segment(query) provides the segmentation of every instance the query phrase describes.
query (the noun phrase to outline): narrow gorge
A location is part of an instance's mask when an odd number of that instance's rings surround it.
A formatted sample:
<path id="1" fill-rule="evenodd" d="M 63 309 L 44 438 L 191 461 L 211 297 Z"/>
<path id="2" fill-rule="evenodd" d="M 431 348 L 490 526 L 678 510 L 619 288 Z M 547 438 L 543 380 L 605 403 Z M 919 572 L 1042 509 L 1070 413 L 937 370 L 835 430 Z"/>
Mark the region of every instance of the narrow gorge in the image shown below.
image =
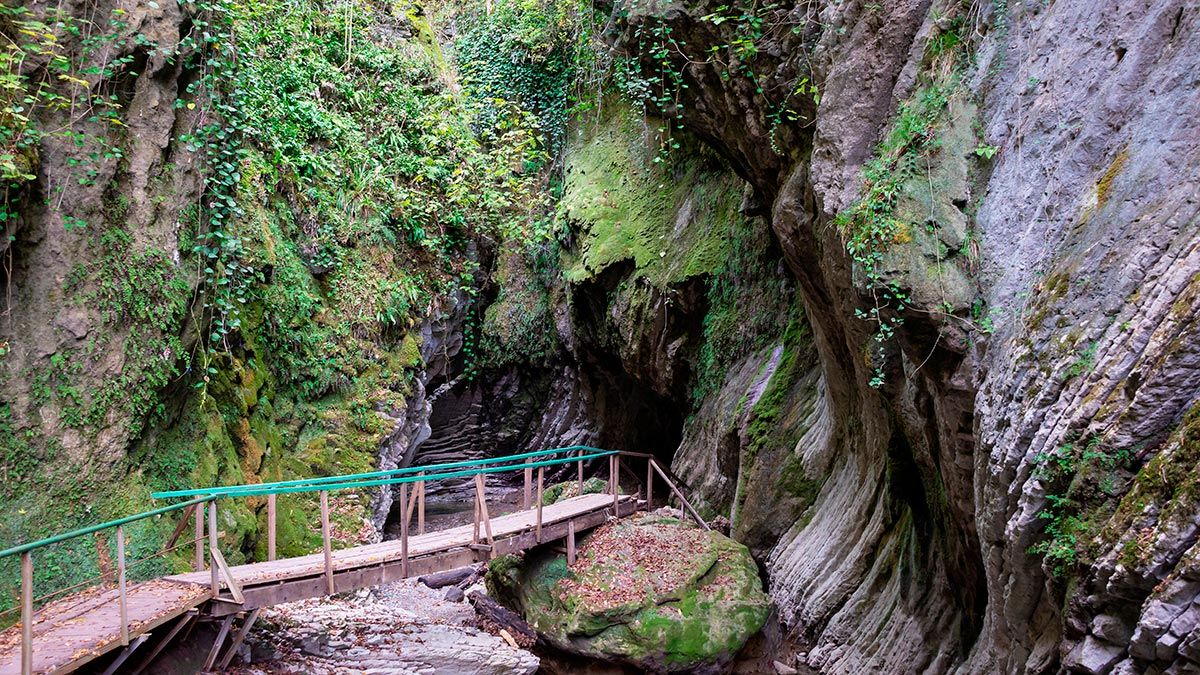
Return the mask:
<path id="1" fill-rule="evenodd" d="M 0 550 L 164 505 L 151 493 L 433 467 L 569 446 L 649 454 L 689 503 L 659 485 L 646 511 L 581 534 L 579 559 L 548 544 L 494 560 L 469 581 L 536 635 L 524 644 L 467 601 L 407 583 L 267 611 L 230 673 L 329 672 L 1150 673 L 1200 673 L 1200 6 L 1189 0 L 894 0 L 689 0 L 197 0 L 0 0 L 0 274 L 5 294 L 0 330 Z M 231 566 L 321 552 L 323 514 L 338 549 L 399 538 L 413 516 L 396 483 L 331 493 L 327 513 L 310 493 L 223 500 L 213 535 Z M 116 543 L 90 534 L 39 548 L 31 578 L 41 594 L 113 583 Z M 138 560 L 137 582 L 193 570 L 177 514 L 125 523 L 119 550 Z M 617 483 L 597 461 L 574 491 L 575 464 L 547 467 L 547 506 L 590 489 L 646 497 L 637 461 Z M 467 477 L 428 484 L 429 523 L 467 524 L 476 483 Z M 0 558 L 0 644 L 18 644 L 22 572 L 17 555 Z M 145 672 L 197 672 L 219 620 Z M 487 477 L 492 510 L 518 510 L 521 474 Z M 392 620 L 422 627 L 387 659 Z M 308 622 L 337 624 L 341 638 L 312 638 Z"/>

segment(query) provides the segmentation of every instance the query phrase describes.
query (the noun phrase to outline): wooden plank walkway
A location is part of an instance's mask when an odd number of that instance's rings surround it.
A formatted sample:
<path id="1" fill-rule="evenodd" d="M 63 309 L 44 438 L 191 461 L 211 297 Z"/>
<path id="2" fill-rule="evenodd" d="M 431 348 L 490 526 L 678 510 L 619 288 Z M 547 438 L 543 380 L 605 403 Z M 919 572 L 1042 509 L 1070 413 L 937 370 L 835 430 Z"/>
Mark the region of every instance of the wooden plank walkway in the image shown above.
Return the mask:
<path id="1" fill-rule="evenodd" d="M 253 563 L 232 567 L 231 572 L 243 589 L 279 581 L 321 576 L 324 571 L 324 557 L 321 552 L 309 555 L 267 562 Z M 343 571 L 385 563 L 399 561 L 401 557 L 401 541 L 397 539 L 374 544 L 334 551 L 332 555 L 334 571 Z M 459 548 L 465 548 L 473 543 L 473 528 L 470 524 L 458 527 L 408 538 L 408 551 L 410 559 Z M 614 498 L 609 494 L 589 494 L 567 499 L 543 508 L 542 515 L 543 528 L 590 513 L 612 508 Z M 493 537 L 498 539 L 533 530 L 536 525 L 536 510 L 530 509 L 491 519 Z M 208 570 L 166 577 L 169 581 L 205 585 L 210 583 L 211 576 Z M 629 500 L 629 496 L 622 496 L 622 500 Z"/>
<path id="2" fill-rule="evenodd" d="M 67 597 L 43 608 L 34 618 L 34 672 L 45 673 L 68 672 L 116 648 L 121 647 L 120 622 L 117 590 L 91 589 L 82 593 Z M 152 630 L 189 610 L 210 600 L 210 589 L 197 585 L 184 585 L 156 580 L 131 586 L 128 591 L 128 609 L 131 635 L 138 635 Z M 0 634 L 0 675 L 18 675 L 21 671 L 21 649 L 20 626 L 15 626 Z"/>
<path id="3" fill-rule="evenodd" d="M 230 571 L 246 597 L 243 604 L 212 600 L 210 571 L 181 574 L 131 586 L 128 593 L 129 635 L 139 636 L 199 606 L 207 616 L 222 616 L 265 606 L 328 594 L 324 554 L 319 553 L 293 558 L 234 566 Z M 117 590 L 92 590 L 62 599 L 40 610 L 34 620 L 34 673 L 67 673 L 121 645 Z M 338 593 L 402 578 L 401 565 L 406 565 L 409 577 L 463 565 L 481 555 L 475 544 L 474 526 L 468 525 L 408 538 L 408 561 L 404 563 L 401 541 L 395 540 L 336 551 L 331 555 Z M 610 494 L 588 494 L 567 499 L 542 508 L 539 543 L 536 508 L 489 519 L 497 554 L 521 550 L 599 525 L 613 515 L 614 497 Z M 15 626 L 0 634 L 0 675 L 21 673 L 21 627 Z M 635 498 L 623 495 L 617 499 L 621 516 L 641 507 Z M 479 540 L 486 542 L 485 528 L 480 527 Z"/>

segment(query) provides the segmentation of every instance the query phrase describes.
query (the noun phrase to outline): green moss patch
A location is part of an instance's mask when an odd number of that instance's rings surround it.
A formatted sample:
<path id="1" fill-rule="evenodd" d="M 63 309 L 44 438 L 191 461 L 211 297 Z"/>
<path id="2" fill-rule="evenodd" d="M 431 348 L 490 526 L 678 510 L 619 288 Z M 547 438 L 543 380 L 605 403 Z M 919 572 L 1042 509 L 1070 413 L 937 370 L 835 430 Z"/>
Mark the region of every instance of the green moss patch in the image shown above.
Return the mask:
<path id="1" fill-rule="evenodd" d="M 547 506 L 581 494 L 597 494 L 606 492 L 608 488 L 608 482 L 598 477 L 591 477 L 584 481 L 581 493 L 578 481 L 568 481 L 555 484 L 543 490 L 542 503 Z"/>
<path id="2" fill-rule="evenodd" d="M 731 226 L 745 221 L 738 211 L 744 184 L 699 146 L 674 155 L 666 162 L 655 162 L 659 155 L 644 140 L 644 122 L 621 105 L 614 104 L 600 121 L 584 130 L 579 140 L 570 146 L 564 193 L 560 207 L 563 216 L 581 229 L 582 237 L 578 251 L 565 255 L 562 266 L 569 281 L 581 281 L 620 261 L 634 260 L 639 274 L 660 286 L 719 270 L 731 251 Z"/>
<path id="3" fill-rule="evenodd" d="M 687 672 L 701 666 L 727 663 L 765 622 L 771 605 L 763 590 L 756 565 L 745 547 L 716 532 L 705 531 L 675 519 L 643 514 L 605 525 L 588 536 L 582 544 L 575 564 L 567 566 L 564 556 L 544 553 L 530 557 L 516 575 L 509 566 L 507 589 L 499 593 L 513 595 L 531 625 L 559 647 L 593 657 L 626 662 L 647 671 Z"/>

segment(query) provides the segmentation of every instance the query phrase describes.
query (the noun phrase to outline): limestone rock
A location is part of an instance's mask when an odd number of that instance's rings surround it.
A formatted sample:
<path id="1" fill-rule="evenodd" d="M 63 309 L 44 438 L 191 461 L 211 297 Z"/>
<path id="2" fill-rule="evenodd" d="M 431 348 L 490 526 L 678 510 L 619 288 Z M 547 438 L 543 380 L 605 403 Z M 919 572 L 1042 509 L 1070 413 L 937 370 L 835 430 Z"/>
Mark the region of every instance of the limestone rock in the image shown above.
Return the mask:
<path id="1" fill-rule="evenodd" d="M 508 593 L 527 620 L 544 638 L 561 649 L 598 659 L 621 662 L 651 672 L 719 672 L 766 620 L 771 604 L 761 588 L 757 567 L 744 547 L 722 535 L 667 518 L 643 514 L 609 524 L 592 533 L 582 542 L 576 563 L 568 567 L 564 556 L 551 553 L 535 554 L 515 569 L 510 565 L 499 572 L 499 585 L 509 585 Z"/>

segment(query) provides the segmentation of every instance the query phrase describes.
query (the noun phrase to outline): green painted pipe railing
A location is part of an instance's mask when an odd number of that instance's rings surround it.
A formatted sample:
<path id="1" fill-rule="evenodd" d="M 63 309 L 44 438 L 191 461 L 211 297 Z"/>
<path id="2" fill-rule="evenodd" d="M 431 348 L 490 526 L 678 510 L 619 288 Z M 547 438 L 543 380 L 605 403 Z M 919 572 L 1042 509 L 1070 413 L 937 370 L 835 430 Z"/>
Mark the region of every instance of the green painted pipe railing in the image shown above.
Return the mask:
<path id="1" fill-rule="evenodd" d="M 195 499 L 166 506 L 114 520 L 55 535 L 51 537 L 11 547 L 0 551 L 0 558 L 23 553 L 70 539 L 121 526 L 129 523 L 175 511 L 212 500 L 213 496 L 204 496 Z"/>
<path id="2" fill-rule="evenodd" d="M 360 488 L 473 476 L 479 473 L 487 474 L 543 466 L 550 466 L 588 460 L 613 455 L 619 452 L 582 445 L 576 445 L 505 456 L 402 468 L 364 473 L 290 480 L 267 483 L 246 484 L 174 491 L 155 492 L 151 496 L 158 499 L 205 496 L 240 497 Z M 523 460 L 581 451 L 589 454 L 564 459 L 544 460 L 527 464 Z M 470 467 L 480 468 L 467 471 L 436 473 L 449 470 Z M 501 462 L 502 466 L 487 466 Z"/>
<path id="3" fill-rule="evenodd" d="M 196 506 L 195 565 L 198 572 L 204 565 L 202 524 L 207 510 L 212 596 L 218 598 L 221 588 L 218 568 L 224 564 L 218 550 L 217 501 L 222 499 L 268 495 L 268 560 L 275 560 L 275 496 L 280 494 L 318 492 L 320 496 L 325 573 L 329 594 L 334 592 L 329 520 L 328 491 L 400 484 L 399 504 L 406 504 L 406 484 L 417 483 L 414 500 L 419 496 L 419 529 L 424 534 L 424 483 L 437 480 L 476 477 L 476 540 L 480 523 L 486 521 L 487 539 L 491 542 L 490 519 L 487 515 L 483 477 L 489 474 L 520 470 L 525 472 L 525 508 L 530 508 L 530 482 L 533 469 L 538 469 L 537 538 L 541 538 L 542 495 L 544 467 L 578 463 L 577 479 L 583 492 L 583 462 L 604 457 L 610 458 L 610 480 L 614 510 L 618 500 L 617 478 L 620 452 L 581 445 L 574 445 L 511 455 L 337 476 L 318 477 L 274 482 L 158 492 L 151 494 L 156 499 L 189 498 L 181 502 L 0 550 L 0 558 L 21 555 L 22 674 L 32 672 L 33 640 L 33 552 L 39 548 L 109 529 L 116 530 L 118 599 L 121 619 L 121 644 L 129 645 L 130 629 L 127 619 L 125 544 L 123 530 L 125 524 Z M 408 514 L 401 519 L 402 574 L 408 571 L 407 532 L 413 502 L 408 502 Z M 165 548 L 157 556 L 175 549 L 171 545 L 186 526 L 186 515 Z M 60 590 L 43 597 L 48 598 L 65 591 Z"/>
<path id="4" fill-rule="evenodd" d="M 616 450 L 599 452 L 565 458 L 497 466 L 488 466 L 467 470 L 435 474 L 415 475 L 393 478 L 308 485 L 297 485 L 285 487 L 263 487 L 252 484 L 235 486 L 231 486 L 235 491 L 215 490 L 211 492 L 199 491 L 211 498 L 237 498 L 254 496 L 336 491 L 346 489 L 375 487 L 379 486 L 430 482 L 443 479 L 469 477 L 480 475 L 574 463 L 618 454 Z"/>

